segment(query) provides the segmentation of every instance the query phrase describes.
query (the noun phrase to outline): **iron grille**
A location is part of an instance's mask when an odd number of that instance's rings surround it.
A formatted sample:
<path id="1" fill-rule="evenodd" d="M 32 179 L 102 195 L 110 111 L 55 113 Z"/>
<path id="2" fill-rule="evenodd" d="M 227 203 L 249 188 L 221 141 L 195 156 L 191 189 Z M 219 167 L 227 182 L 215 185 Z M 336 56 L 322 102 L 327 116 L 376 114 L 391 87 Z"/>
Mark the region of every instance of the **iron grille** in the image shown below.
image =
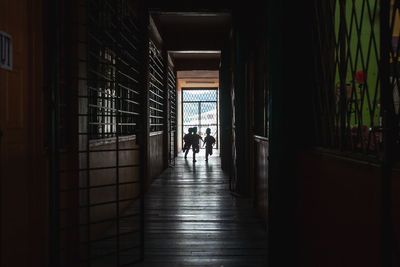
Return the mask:
<path id="1" fill-rule="evenodd" d="M 358 1 L 352 0 L 331 0 L 329 1 L 315 1 L 316 17 L 316 39 L 317 43 L 316 72 L 318 78 L 317 85 L 318 89 L 315 96 L 316 133 L 318 145 L 325 147 L 354 151 L 369 155 L 380 157 L 382 149 L 381 75 L 379 70 L 380 58 L 380 34 L 379 11 L 379 0 Z"/>
<path id="2" fill-rule="evenodd" d="M 116 136 L 118 127 L 118 134 L 122 136 L 135 134 L 139 111 L 138 95 L 140 94 L 139 85 L 138 57 L 137 52 L 140 44 L 136 37 L 138 33 L 137 28 L 129 16 L 116 14 L 118 8 L 123 12 L 123 6 L 118 6 L 122 0 L 115 3 L 111 3 L 107 1 L 99 1 L 91 6 L 97 13 L 91 12 L 88 16 L 89 37 L 90 45 L 88 51 L 88 72 L 89 104 L 91 116 L 89 122 L 90 125 L 91 139 L 107 138 Z M 108 6 L 111 10 L 102 10 Z"/>
<path id="3" fill-rule="evenodd" d="M 400 17 L 399 12 L 400 0 L 341 0 L 319 1 L 315 0 L 316 28 L 315 34 L 317 46 L 316 66 L 317 90 L 314 98 L 317 143 L 322 146 L 350 151 L 353 156 L 358 152 L 369 155 L 380 161 L 382 169 L 381 178 L 382 212 L 382 266 L 392 266 L 393 261 L 398 259 L 398 244 L 393 241 L 392 179 L 391 175 L 396 160 L 400 158 L 399 115 L 399 51 Z"/>
<path id="4" fill-rule="evenodd" d="M 82 0 L 79 18 L 81 22 L 78 26 L 80 33 L 79 37 L 77 94 L 67 99 L 59 91 L 60 103 L 68 102 L 71 107 L 71 113 L 61 114 L 60 121 L 64 120 L 62 115 L 77 123 L 74 127 L 71 123 L 69 129 L 62 128 L 65 134 L 73 137 L 75 147 L 67 151 L 63 151 L 58 146 L 59 154 L 57 164 L 59 168 L 57 178 L 59 207 L 55 214 L 58 218 L 58 240 L 57 245 L 59 258 L 53 266 L 88 266 L 97 267 L 131 266 L 143 259 L 143 201 L 141 173 L 139 160 L 141 151 L 140 147 L 136 142 L 136 136 L 139 132 L 137 126 L 141 114 L 140 95 L 144 92 L 143 83 L 139 83 L 142 71 L 140 62 L 143 62 L 144 31 L 134 14 L 128 0 Z"/>
<path id="5" fill-rule="evenodd" d="M 400 79 L 400 66 L 399 62 L 400 58 L 400 0 L 391 0 L 390 19 L 390 33 L 391 37 L 389 58 L 390 56 L 390 78 L 389 80 L 392 91 L 392 99 L 394 116 L 394 120 L 393 124 L 394 128 L 394 139 L 395 147 L 394 151 L 399 151 L 400 151 Z M 399 160 L 400 156 L 399 152 L 394 156 Z"/>
<path id="6" fill-rule="evenodd" d="M 169 139 L 170 137 L 169 146 L 169 161 L 170 165 L 174 165 L 175 163 L 175 154 L 177 127 L 177 115 L 176 105 L 177 101 L 176 86 L 176 76 L 171 66 L 169 66 L 168 69 L 168 74 L 169 106 L 169 110 L 168 114 L 169 118 Z"/>
<path id="7" fill-rule="evenodd" d="M 198 134 L 204 137 L 207 128 L 211 128 L 211 135 L 215 136 L 216 142 L 216 149 L 219 145 L 219 123 L 218 118 L 219 114 L 218 97 L 218 90 L 214 88 L 215 89 L 199 88 L 194 89 L 184 89 L 182 95 L 183 124 L 182 125 L 183 129 L 182 130 L 183 135 L 188 132 L 189 128 L 196 127 L 198 128 Z"/>
<path id="8" fill-rule="evenodd" d="M 149 115 L 150 132 L 158 132 L 163 130 L 164 120 L 163 112 L 164 108 L 164 62 L 162 54 L 160 50 L 156 46 L 152 40 L 149 40 L 149 55 L 150 59 L 149 68 L 150 81 L 149 88 L 149 101 L 150 117 Z"/>

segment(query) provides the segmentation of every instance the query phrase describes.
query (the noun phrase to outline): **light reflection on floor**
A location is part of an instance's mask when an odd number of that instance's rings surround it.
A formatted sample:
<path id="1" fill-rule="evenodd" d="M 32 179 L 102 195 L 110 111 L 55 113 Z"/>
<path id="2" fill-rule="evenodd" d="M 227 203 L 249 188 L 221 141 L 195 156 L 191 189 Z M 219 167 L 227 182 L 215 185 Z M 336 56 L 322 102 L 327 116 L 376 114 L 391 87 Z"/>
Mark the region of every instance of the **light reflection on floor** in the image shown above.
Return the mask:
<path id="1" fill-rule="evenodd" d="M 228 177 L 222 172 L 218 151 L 205 163 L 204 149 L 196 156 L 197 162 L 193 164 L 191 154 L 186 161 L 181 152 L 177 159 L 175 167 L 167 169 L 160 177 L 155 180 L 146 197 L 146 229 L 145 262 L 138 266 L 235 266 L 266 266 L 267 241 L 265 227 L 255 215 L 250 200 L 237 200 L 228 190 Z"/>

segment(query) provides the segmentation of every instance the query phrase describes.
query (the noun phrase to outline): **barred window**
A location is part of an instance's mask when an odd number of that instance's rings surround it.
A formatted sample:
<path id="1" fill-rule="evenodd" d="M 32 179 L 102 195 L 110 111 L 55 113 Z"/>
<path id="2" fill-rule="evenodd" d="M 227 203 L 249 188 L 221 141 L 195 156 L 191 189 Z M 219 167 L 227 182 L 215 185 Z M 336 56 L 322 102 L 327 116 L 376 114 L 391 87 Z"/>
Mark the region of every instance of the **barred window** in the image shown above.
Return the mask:
<path id="1" fill-rule="evenodd" d="M 170 65 L 168 68 L 168 79 L 169 99 L 169 109 L 170 127 L 170 131 L 176 131 L 177 124 L 176 119 L 176 104 L 177 100 L 176 87 L 176 77 L 172 67 Z"/>
<path id="2" fill-rule="evenodd" d="M 88 23 L 87 70 L 88 79 L 87 81 L 89 102 L 88 119 L 88 134 L 91 139 L 98 139 L 109 138 L 120 136 L 135 135 L 137 131 L 137 122 L 139 118 L 140 108 L 139 104 L 140 92 L 140 83 L 141 61 L 143 56 L 139 51 L 144 46 L 138 37 L 141 33 L 133 16 L 119 16 L 115 15 L 125 13 L 117 10 L 123 10 L 124 2 L 118 2 L 106 1 L 104 2 L 91 2 L 95 11 L 89 16 Z"/>
<path id="3" fill-rule="evenodd" d="M 168 66 L 168 86 L 169 94 L 168 92 L 169 102 L 168 110 L 169 126 L 169 161 L 170 165 L 174 165 L 175 163 L 175 155 L 177 132 L 177 117 L 176 113 L 177 111 L 176 107 L 177 101 L 176 76 L 172 66 Z"/>
<path id="4" fill-rule="evenodd" d="M 150 39 L 149 46 L 149 55 L 150 59 L 149 68 L 150 76 L 149 95 L 149 99 L 150 117 L 149 115 L 150 132 L 157 132 L 163 130 L 164 120 L 163 116 L 164 102 L 164 71 L 164 61 L 162 55 L 160 51 Z"/>
<path id="5" fill-rule="evenodd" d="M 89 123 L 92 127 L 93 138 L 104 138 L 113 137 L 116 132 L 116 91 L 115 84 L 116 70 L 115 63 L 116 65 L 115 54 L 112 50 L 105 48 L 99 51 L 99 55 L 98 74 L 101 78 L 97 82 L 97 87 L 92 89 L 97 94 L 90 106 L 94 114 L 96 114 L 96 120 Z"/>

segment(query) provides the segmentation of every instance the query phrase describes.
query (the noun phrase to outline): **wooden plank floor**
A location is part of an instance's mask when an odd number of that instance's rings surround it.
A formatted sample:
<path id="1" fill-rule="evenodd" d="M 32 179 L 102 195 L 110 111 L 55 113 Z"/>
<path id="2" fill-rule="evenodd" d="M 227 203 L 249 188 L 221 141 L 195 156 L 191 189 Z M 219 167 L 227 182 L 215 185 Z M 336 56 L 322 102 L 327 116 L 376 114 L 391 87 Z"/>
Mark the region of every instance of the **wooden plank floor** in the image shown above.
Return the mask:
<path id="1" fill-rule="evenodd" d="M 266 266 L 267 244 L 266 229 L 256 216 L 251 204 L 248 200 L 238 200 L 229 193 L 226 176 L 222 172 L 218 155 L 211 157 L 207 164 L 200 155 L 194 165 L 190 156 L 187 161 L 181 156 L 176 159 L 176 166 L 167 170 L 154 182 L 146 196 L 145 235 L 145 261 L 137 266 L 147 267 L 206 266 L 231 267 L 246 266 Z"/>

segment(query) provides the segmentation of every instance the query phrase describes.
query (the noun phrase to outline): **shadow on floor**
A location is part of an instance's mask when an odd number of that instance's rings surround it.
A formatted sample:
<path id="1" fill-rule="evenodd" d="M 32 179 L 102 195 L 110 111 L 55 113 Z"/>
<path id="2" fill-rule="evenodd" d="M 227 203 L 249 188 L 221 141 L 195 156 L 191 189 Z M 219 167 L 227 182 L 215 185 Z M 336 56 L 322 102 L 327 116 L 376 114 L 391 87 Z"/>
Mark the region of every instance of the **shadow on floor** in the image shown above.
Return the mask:
<path id="1" fill-rule="evenodd" d="M 185 266 L 232 266 L 236 267 L 267 266 L 267 237 L 265 228 L 256 215 L 249 200 L 238 200 L 229 193 L 227 179 L 222 171 L 217 151 L 206 164 L 203 149 L 197 156 L 197 162 L 193 164 L 191 155 L 186 161 L 181 153 L 177 159 L 175 167 L 167 169 L 162 175 L 155 180 L 146 197 L 145 236 L 145 261 L 137 266 L 155 267 L 160 266 L 166 267 Z"/>

